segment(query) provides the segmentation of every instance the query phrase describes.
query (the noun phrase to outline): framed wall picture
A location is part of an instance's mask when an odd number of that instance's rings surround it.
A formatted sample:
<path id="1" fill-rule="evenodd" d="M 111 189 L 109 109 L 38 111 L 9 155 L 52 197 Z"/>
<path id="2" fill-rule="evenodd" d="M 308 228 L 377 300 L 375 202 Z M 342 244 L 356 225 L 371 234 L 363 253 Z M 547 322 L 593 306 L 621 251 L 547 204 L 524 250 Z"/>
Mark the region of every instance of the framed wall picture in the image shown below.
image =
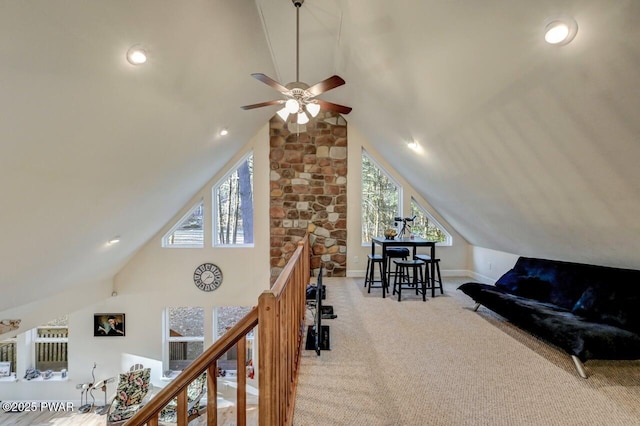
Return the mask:
<path id="1" fill-rule="evenodd" d="M 0 362 L 0 377 L 9 377 L 11 374 L 11 362 Z"/>
<path id="2" fill-rule="evenodd" d="M 94 315 L 94 336 L 125 336 L 125 313 L 99 313 Z"/>

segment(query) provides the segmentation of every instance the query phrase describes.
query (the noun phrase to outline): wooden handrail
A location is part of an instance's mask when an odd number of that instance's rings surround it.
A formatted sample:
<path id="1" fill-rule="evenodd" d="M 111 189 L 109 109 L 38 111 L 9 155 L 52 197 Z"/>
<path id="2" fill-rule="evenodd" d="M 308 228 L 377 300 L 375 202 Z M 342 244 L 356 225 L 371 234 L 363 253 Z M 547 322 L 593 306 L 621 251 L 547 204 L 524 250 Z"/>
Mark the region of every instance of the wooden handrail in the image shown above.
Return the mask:
<path id="1" fill-rule="evenodd" d="M 217 425 L 217 362 L 228 350 L 237 345 L 237 396 L 236 413 L 238 426 L 246 425 L 246 335 L 259 324 L 258 338 L 259 426 L 292 425 L 298 373 L 304 332 L 304 319 L 306 307 L 306 288 L 310 280 L 310 256 L 309 239 L 307 234 L 297 248 L 271 289 L 263 292 L 258 299 L 258 306 L 254 308 L 197 358 L 128 421 L 127 425 L 144 425 L 157 426 L 159 413 L 172 399 L 177 398 L 177 425 L 186 426 L 188 422 L 187 403 L 187 389 L 190 383 L 197 379 L 203 372 L 207 371 L 207 425 Z"/>

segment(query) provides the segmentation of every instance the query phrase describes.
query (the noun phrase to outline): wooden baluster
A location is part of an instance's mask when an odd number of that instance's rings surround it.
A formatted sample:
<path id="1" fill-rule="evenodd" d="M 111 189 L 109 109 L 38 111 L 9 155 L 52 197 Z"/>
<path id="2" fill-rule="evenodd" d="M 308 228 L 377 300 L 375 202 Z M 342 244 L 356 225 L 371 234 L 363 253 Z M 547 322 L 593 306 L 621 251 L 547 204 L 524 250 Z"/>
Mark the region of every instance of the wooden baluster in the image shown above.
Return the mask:
<path id="1" fill-rule="evenodd" d="M 188 422 L 188 412 L 187 414 L 188 408 L 188 399 L 187 392 L 188 386 L 186 386 L 177 394 L 177 422 L 178 426 L 187 426 Z"/>
<path id="2" fill-rule="evenodd" d="M 207 383 L 207 426 L 217 426 L 218 422 L 217 417 L 217 361 L 208 366 L 207 372 L 207 377 L 206 375 Z"/>
<path id="3" fill-rule="evenodd" d="M 246 351 L 246 335 L 241 339 L 239 340 L 236 346 L 237 348 L 237 426 L 246 426 Z"/>

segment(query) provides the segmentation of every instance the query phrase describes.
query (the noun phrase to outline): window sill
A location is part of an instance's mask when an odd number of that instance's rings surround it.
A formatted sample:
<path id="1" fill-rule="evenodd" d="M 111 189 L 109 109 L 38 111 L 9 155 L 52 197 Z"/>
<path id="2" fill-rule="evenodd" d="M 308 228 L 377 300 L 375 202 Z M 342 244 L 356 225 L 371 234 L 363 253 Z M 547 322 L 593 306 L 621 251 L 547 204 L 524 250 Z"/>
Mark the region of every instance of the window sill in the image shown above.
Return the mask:
<path id="1" fill-rule="evenodd" d="M 68 381 L 68 374 L 66 377 L 62 377 L 61 373 L 59 372 L 54 372 L 52 376 L 50 378 L 46 379 L 41 375 L 39 377 L 28 380 L 24 379 L 20 379 L 20 381 L 25 382 L 61 382 Z"/>

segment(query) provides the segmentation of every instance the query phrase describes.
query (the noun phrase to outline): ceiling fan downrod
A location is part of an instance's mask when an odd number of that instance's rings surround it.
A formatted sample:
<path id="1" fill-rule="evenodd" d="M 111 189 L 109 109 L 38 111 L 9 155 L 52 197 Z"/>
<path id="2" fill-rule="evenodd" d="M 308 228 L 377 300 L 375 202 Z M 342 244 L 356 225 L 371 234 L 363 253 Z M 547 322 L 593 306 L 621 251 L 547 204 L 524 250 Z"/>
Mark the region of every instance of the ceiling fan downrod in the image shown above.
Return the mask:
<path id="1" fill-rule="evenodd" d="M 296 82 L 300 82 L 299 75 L 299 12 L 300 8 L 304 2 L 304 0 L 291 0 L 296 8 Z"/>

